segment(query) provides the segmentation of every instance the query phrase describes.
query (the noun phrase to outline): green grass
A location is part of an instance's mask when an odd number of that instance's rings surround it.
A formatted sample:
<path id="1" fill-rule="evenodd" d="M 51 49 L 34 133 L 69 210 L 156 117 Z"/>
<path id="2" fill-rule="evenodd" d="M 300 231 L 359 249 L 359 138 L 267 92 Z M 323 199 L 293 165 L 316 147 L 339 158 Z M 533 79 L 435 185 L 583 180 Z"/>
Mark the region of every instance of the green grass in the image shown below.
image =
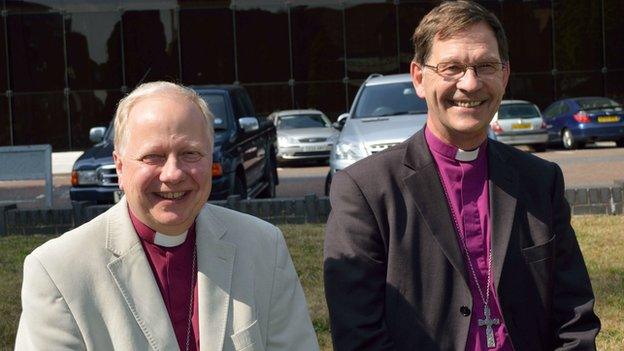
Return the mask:
<path id="1" fill-rule="evenodd" d="M 624 340 L 624 216 L 577 216 L 572 219 L 590 274 L 597 301 L 596 311 L 602 321 L 602 330 L 597 341 L 599 350 L 620 350 Z M 314 327 L 317 333 L 322 350 L 331 350 L 328 315 L 324 299 L 322 272 L 322 259 L 323 225 L 281 225 L 304 289 Z M 0 349 L 12 348 L 20 311 L 19 295 L 20 291 L 22 262 L 25 255 L 37 246 L 53 237 L 51 236 L 14 236 L 0 238 L 0 305 Z"/>

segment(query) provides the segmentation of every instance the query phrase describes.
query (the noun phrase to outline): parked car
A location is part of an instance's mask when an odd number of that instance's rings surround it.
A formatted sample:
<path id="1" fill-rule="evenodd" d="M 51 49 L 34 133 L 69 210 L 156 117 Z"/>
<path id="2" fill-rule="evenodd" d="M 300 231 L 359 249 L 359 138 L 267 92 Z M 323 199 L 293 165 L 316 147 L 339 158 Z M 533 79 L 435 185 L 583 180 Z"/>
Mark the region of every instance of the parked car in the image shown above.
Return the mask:
<path id="1" fill-rule="evenodd" d="M 624 111 L 621 105 L 611 99 L 604 97 L 579 97 L 563 99 L 555 102 L 545 109 L 543 116 L 547 124 L 549 136 L 549 141 L 553 143 L 560 143 L 567 149 L 583 148 L 587 142 L 604 141 L 615 141 L 618 147 L 624 147 Z"/>
<path id="2" fill-rule="evenodd" d="M 274 125 L 265 118 L 257 118 L 246 90 L 240 86 L 212 86 L 194 88 L 208 104 L 214 116 L 214 140 L 211 200 L 225 199 L 228 195 L 237 194 L 244 198 L 251 197 L 274 197 L 278 182 L 276 166 L 276 131 Z M 81 207 L 79 203 L 84 201 L 95 204 L 106 204 L 118 202 L 123 194 L 118 185 L 118 179 L 112 157 L 114 129 L 112 121 L 108 127 L 95 127 L 90 130 L 90 139 L 97 144 L 86 152 L 75 162 L 72 172 L 70 195 L 74 208 Z"/>
<path id="3" fill-rule="evenodd" d="M 497 112 L 490 123 L 490 127 L 489 138 L 511 145 L 529 145 L 536 151 L 545 151 L 548 140 L 548 134 L 545 123 L 538 107 L 531 102 L 519 100 L 503 100 Z"/>
<path id="4" fill-rule="evenodd" d="M 332 178 L 334 174 L 361 159 L 404 141 L 424 126 L 427 118 L 427 106 L 425 100 L 416 95 L 410 74 L 389 75 L 385 76 L 376 74 L 370 76 L 362 85 L 358 91 L 349 112 L 339 116 L 336 126 L 341 132 L 337 141 L 333 147 L 330 156 L 330 169 L 326 179 L 325 193 L 328 194 Z"/>
<path id="5" fill-rule="evenodd" d="M 329 155 L 338 133 L 332 126 L 330 121 L 325 114 L 320 111 L 312 109 L 305 110 L 287 110 L 272 113 L 268 118 L 274 123 L 277 129 L 277 159 L 278 163 L 285 163 L 286 161 L 303 160 L 318 160 L 325 161 L 329 159 Z"/>

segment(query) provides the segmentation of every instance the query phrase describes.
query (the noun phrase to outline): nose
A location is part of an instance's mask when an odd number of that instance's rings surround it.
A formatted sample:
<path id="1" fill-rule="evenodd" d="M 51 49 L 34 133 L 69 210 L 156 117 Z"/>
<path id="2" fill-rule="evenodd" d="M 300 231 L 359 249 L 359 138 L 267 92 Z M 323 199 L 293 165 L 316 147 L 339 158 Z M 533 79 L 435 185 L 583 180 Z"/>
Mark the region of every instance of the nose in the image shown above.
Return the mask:
<path id="1" fill-rule="evenodd" d="M 185 171 L 183 170 L 181 161 L 174 155 L 169 155 L 165 163 L 162 167 L 160 174 L 160 181 L 164 183 L 179 183 L 183 181 L 185 177 Z"/>
<path id="2" fill-rule="evenodd" d="M 473 67 L 468 67 L 465 72 L 463 76 L 457 81 L 457 88 L 464 91 L 476 91 L 480 89 L 482 85 L 482 82 L 477 75 Z"/>

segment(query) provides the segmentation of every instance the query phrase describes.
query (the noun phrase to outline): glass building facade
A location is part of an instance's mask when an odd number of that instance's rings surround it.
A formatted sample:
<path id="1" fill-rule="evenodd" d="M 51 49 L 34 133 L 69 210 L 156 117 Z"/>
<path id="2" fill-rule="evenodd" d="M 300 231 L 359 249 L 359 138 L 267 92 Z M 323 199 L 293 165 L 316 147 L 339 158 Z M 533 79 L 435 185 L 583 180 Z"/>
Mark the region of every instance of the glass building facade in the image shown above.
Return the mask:
<path id="1" fill-rule="evenodd" d="M 412 55 L 411 34 L 422 17 L 440 1 L 376 0 L 181 0 L 176 1 L 128 0 L 112 1 L 90 0 L 45 0 L 23 1 L 0 0 L 0 146 L 51 143 L 55 151 L 84 149 L 89 146 L 88 131 L 93 126 L 106 125 L 112 118 L 117 101 L 139 83 L 163 79 L 190 85 L 217 84 L 241 84 L 249 90 L 259 115 L 266 115 L 275 110 L 297 108 L 318 108 L 333 119 L 347 110 L 360 84 L 371 73 L 389 74 L 407 72 Z M 532 101 L 542 108 L 561 96 L 600 95 L 624 101 L 624 0 L 493 0 L 479 2 L 500 17 L 509 37 L 512 74 L 505 97 Z"/>

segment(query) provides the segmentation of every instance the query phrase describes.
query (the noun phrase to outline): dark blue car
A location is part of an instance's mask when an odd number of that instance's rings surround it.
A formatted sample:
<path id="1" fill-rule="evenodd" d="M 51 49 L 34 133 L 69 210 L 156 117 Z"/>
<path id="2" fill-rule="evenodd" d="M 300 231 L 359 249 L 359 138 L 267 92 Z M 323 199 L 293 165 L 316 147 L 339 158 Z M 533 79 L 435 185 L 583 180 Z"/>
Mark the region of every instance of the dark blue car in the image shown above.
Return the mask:
<path id="1" fill-rule="evenodd" d="M 583 148 L 586 143 L 598 141 L 615 141 L 618 147 L 624 147 L 624 110 L 622 106 L 613 100 L 605 97 L 578 97 L 559 100 L 551 104 L 543 113 L 543 117 L 547 125 L 550 143 L 561 143 L 565 149 Z"/>

